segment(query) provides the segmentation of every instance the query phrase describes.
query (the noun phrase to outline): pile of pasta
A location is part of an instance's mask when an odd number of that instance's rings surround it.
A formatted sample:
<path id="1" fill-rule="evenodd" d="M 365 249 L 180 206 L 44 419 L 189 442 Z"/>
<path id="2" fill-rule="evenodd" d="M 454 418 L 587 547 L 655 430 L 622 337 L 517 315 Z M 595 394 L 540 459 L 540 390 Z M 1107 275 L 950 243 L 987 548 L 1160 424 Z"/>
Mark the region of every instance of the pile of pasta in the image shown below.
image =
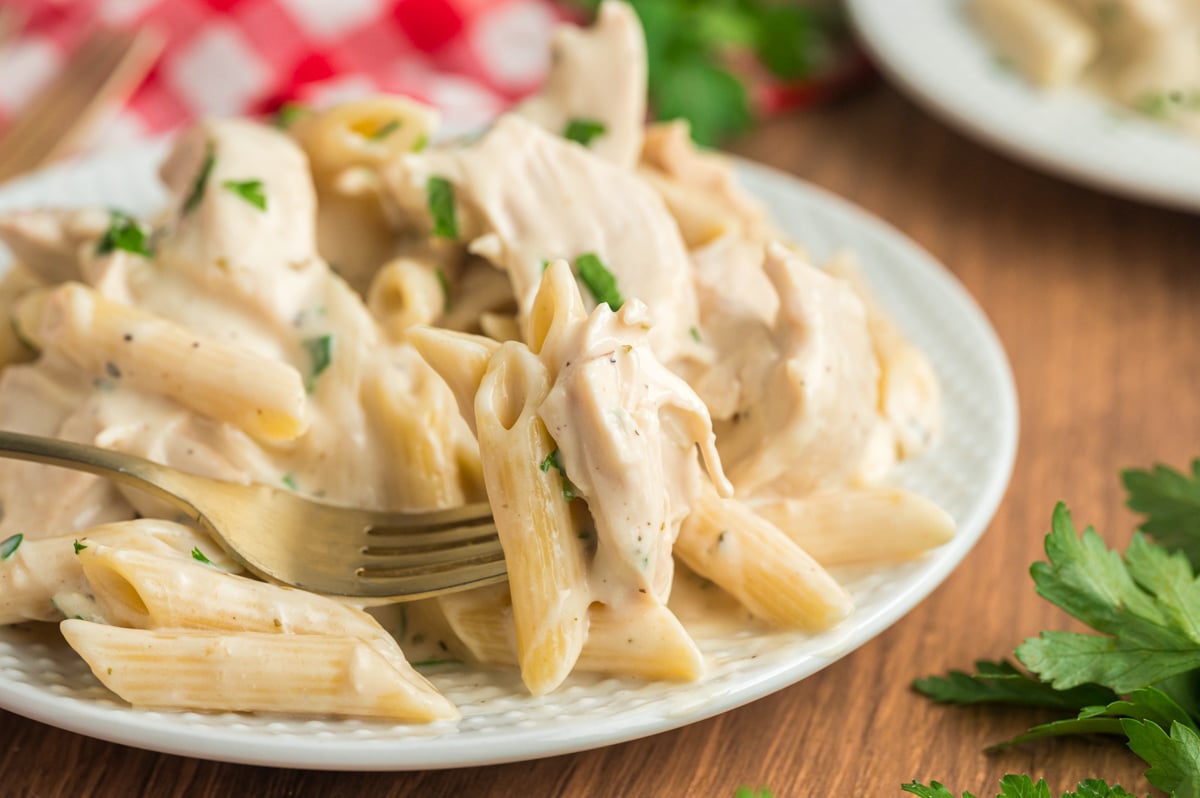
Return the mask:
<path id="1" fill-rule="evenodd" d="M 852 600 L 827 567 L 908 559 L 950 539 L 953 521 L 931 501 L 883 482 L 897 459 L 919 455 L 937 435 L 940 396 L 934 371 L 875 303 L 847 257 L 820 270 L 775 231 L 762 208 L 738 188 L 724 159 L 695 149 L 683 123 L 645 127 L 645 55 L 641 29 L 627 4 L 606 3 L 592 28 L 560 31 L 546 88 L 475 138 L 435 142 L 436 113 L 403 97 L 382 97 L 289 114 L 285 130 L 241 120 L 206 122 L 182 134 L 160 172 L 172 200 L 153 220 L 96 210 L 31 210 L 0 216 L 0 235 L 16 256 L 0 290 L 0 393 L 0 428 L 100 445 L 220 480 L 265 483 L 336 503 L 395 510 L 428 510 L 490 500 L 507 562 L 508 583 L 410 603 L 390 631 L 351 599 L 315 595 L 249 578 L 217 545 L 149 497 L 86 474 L 0 460 L 0 624 L 53 621 L 101 682 L 133 706 L 374 716 L 413 722 L 454 719 L 459 712 L 419 671 L 461 659 L 476 667 L 517 667 L 530 694 L 546 695 L 577 670 L 659 679 L 698 680 L 706 664 L 685 619 L 684 593 L 728 596 L 738 622 L 815 632 L 836 625 L 852 611 Z"/>
<path id="2" fill-rule="evenodd" d="M 1132 109 L 1200 135 L 1200 5 L 1190 0 L 971 0 L 973 14 L 1002 57 L 1034 83 L 1052 88 L 1081 82 L 1090 83 Z"/>

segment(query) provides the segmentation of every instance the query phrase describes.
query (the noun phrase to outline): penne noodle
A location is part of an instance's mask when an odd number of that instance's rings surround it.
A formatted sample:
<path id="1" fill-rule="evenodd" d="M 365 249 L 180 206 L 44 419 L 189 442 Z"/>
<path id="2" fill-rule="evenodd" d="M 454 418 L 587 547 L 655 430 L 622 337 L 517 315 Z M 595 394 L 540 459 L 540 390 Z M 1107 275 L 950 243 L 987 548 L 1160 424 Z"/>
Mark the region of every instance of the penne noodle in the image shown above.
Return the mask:
<path id="1" fill-rule="evenodd" d="M 754 512 L 786 533 L 789 538 L 825 567 L 854 564 L 891 562 L 911 559 L 951 540 L 955 531 L 954 521 L 945 510 L 923 496 L 898 488 L 865 488 L 852 490 L 821 491 L 801 498 L 769 502 L 754 506 Z"/>
<path id="2" fill-rule="evenodd" d="M 367 293 L 367 305 L 390 340 L 401 340 L 409 326 L 431 324 L 442 315 L 446 302 L 446 296 L 436 269 L 409 258 L 397 258 L 384 265 L 374 276 Z"/>
<path id="3" fill-rule="evenodd" d="M 731 594 L 756 617 L 778 626 L 816 632 L 829 628 L 846 617 L 854 607 L 851 597 L 818 563 L 777 528 L 738 500 L 721 498 L 706 486 L 681 528 L 674 552 L 687 566 Z"/>
<path id="4" fill-rule="evenodd" d="M 584 554 L 557 471 L 539 468 L 556 448 L 536 411 L 549 390 L 549 378 L 543 365 L 523 346 L 512 342 L 502 345 L 489 364 L 475 401 L 475 415 L 481 450 L 484 479 L 507 562 L 521 672 L 526 685 L 534 695 L 542 695 L 558 686 L 574 666 L 586 635 L 586 616 L 589 600 L 585 580 Z"/>
<path id="5" fill-rule="evenodd" d="M 12 263 L 0 277 L 0 370 L 9 365 L 33 360 L 37 353 L 31 342 L 23 336 L 17 326 L 15 318 L 15 307 L 23 295 L 41 285 L 40 281 L 20 263 Z"/>
<path id="6" fill-rule="evenodd" d="M 971 10 L 999 52 L 1032 81 L 1045 86 L 1061 86 L 1075 81 L 1092 60 L 1098 47 L 1097 37 L 1085 22 L 1067 7 L 1054 0 L 972 0 Z"/>
<path id="7" fill-rule="evenodd" d="M 198 336 L 188 330 L 152 314 L 104 299 L 81 284 L 69 283 L 52 290 L 31 295 L 18 308 L 18 323 L 22 332 L 39 347 L 60 352 L 78 366 L 104 379 L 123 380 L 134 387 L 166 396 L 201 414 L 228 422 L 265 441 L 284 441 L 294 439 L 305 431 L 305 387 L 298 371 L 287 363 L 268 359 L 245 349 Z"/>
<path id="8" fill-rule="evenodd" d="M 371 616 L 361 610 L 318 595 L 231 575 L 197 562 L 180 562 L 136 551 L 125 551 L 98 545 L 79 552 L 79 559 L 103 617 L 118 624 L 141 629 L 186 629 L 290 635 L 314 635 L 357 638 L 370 645 L 411 688 L 410 702 L 421 703 L 423 712 L 435 718 L 457 718 L 457 710 L 409 665 L 396 642 Z"/>
<path id="9" fill-rule="evenodd" d="M 86 593 L 88 586 L 78 555 L 103 545 L 179 560 L 191 559 L 193 550 L 199 550 L 218 568 L 233 570 L 238 567 L 211 539 L 187 526 L 155 519 L 140 519 L 97 526 L 77 534 L 22 541 L 9 558 L 0 562 L 0 625 L 29 621 L 48 621 L 61 619 L 63 613 L 51 603 L 58 593 Z M 85 547 L 76 554 L 75 543 Z"/>
<path id="10" fill-rule="evenodd" d="M 476 431 L 474 404 L 476 394 L 483 379 L 489 361 L 501 344 L 489 338 L 450 330 L 418 326 L 408 330 L 406 338 L 424 359 L 441 377 L 453 392 L 461 414 L 474 434 Z"/>
<path id="11" fill-rule="evenodd" d="M 396 721 L 427 722 L 444 718 L 430 714 L 426 702 L 375 648 L 358 638 L 341 636 L 126 629 L 72 619 L 59 625 L 65 639 L 88 664 L 95 676 L 108 688 L 135 707 L 315 714 L 388 718 Z"/>

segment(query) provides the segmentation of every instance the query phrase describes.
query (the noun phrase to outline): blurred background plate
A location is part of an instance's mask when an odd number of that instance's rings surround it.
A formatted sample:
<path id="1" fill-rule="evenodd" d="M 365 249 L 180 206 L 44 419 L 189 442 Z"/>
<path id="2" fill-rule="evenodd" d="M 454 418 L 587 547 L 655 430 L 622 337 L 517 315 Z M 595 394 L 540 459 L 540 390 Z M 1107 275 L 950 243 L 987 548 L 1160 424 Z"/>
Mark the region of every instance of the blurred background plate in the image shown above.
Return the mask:
<path id="1" fill-rule="evenodd" d="M 1038 168 L 1105 191 L 1174 208 L 1200 213 L 1200 140 L 1125 111 L 1096 94 L 1074 88 L 1046 91 L 1037 89 L 1006 68 L 968 17 L 966 0 L 847 0 L 853 23 L 880 67 L 905 91 L 932 112 L 986 144 Z"/>
<path id="2" fill-rule="evenodd" d="M 752 630 L 695 632 L 709 668 L 702 680 L 684 685 L 576 673 L 556 692 L 538 699 L 527 695 L 516 672 L 455 666 L 429 671 L 428 677 L 463 710 L 459 724 L 405 725 L 377 721 L 132 709 L 103 688 L 50 624 L 0 627 L 0 707 L 30 718 L 97 738 L 167 753 L 241 763 L 328 770 L 413 770 L 490 764 L 562 754 L 634 739 L 702 720 L 780 690 L 841 659 L 896 622 L 951 574 L 987 527 L 1006 488 L 1014 460 L 1017 436 L 1017 406 L 1012 375 L 1004 352 L 988 320 L 957 280 L 931 257 L 893 229 L 846 202 L 785 174 L 743 162 L 738 173 L 748 190 L 766 203 L 782 230 L 822 261 L 843 248 L 855 252 L 879 299 L 904 331 L 929 355 L 941 378 L 945 405 L 943 436 L 926 455 L 897 469 L 896 481 L 937 501 L 959 524 L 955 539 L 923 558 L 896 566 L 835 573 L 855 597 L 856 610 L 846 622 L 820 635 Z M 165 149 L 161 145 L 110 154 L 35 174 L 0 188 L 0 210 L 34 206 L 110 206 L 141 214 L 152 213 L 164 199 L 153 172 Z"/>

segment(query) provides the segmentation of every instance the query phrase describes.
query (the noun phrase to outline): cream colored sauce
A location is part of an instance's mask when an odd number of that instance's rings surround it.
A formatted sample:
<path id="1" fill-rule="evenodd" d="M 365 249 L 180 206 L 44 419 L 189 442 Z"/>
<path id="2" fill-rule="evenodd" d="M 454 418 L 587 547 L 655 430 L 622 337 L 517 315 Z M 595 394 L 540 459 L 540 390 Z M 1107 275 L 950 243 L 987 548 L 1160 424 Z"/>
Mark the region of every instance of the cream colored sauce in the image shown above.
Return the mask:
<path id="1" fill-rule="evenodd" d="M 522 319 L 526 320 L 546 262 L 559 258 L 571 261 L 586 253 L 596 254 L 616 278 L 617 287 L 625 299 L 638 298 L 647 304 L 654 324 L 650 341 L 659 357 L 668 358 L 685 345 L 697 315 L 687 253 L 678 230 L 662 200 L 637 176 L 603 161 L 582 148 L 546 132 L 517 116 L 503 116 L 474 146 L 437 148 L 404 158 L 387 176 L 397 203 L 414 217 L 427 217 L 425 186 L 431 177 L 442 177 L 454 184 L 463 239 L 471 242 L 471 249 L 508 273 Z"/>

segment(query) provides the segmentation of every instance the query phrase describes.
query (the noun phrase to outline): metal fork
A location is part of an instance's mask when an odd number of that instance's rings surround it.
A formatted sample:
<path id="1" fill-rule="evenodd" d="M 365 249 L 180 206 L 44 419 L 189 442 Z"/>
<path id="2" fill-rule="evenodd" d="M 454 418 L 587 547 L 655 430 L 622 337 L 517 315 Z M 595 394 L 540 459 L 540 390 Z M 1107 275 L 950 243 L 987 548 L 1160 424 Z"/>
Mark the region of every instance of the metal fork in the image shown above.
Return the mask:
<path id="1" fill-rule="evenodd" d="M 242 485 L 191 475 L 141 458 L 92 446 L 0 430 L 0 456 L 89 472 L 142 490 L 173 505 L 213 537 L 248 570 L 265 579 L 324 594 L 360 598 L 411 600 L 499 582 L 507 579 L 505 563 L 488 503 L 480 503 L 449 510 L 415 513 L 379 512 L 318 502 L 264 485 Z"/>

